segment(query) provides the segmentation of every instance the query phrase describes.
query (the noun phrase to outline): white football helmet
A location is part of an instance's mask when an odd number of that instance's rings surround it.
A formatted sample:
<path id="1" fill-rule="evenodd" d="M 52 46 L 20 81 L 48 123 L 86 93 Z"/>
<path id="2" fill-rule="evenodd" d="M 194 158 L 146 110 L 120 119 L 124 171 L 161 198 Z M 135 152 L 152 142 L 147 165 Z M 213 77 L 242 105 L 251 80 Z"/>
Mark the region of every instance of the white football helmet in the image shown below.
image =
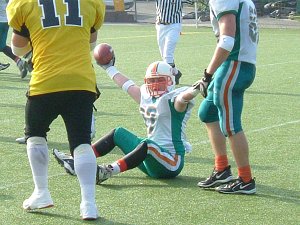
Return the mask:
<path id="1" fill-rule="evenodd" d="M 152 63 L 148 66 L 144 80 L 146 87 L 147 90 L 150 95 L 151 96 L 155 97 L 159 97 L 165 93 L 174 90 L 175 86 L 175 77 L 173 74 L 173 69 L 168 63 L 161 61 L 157 61 Z"/>

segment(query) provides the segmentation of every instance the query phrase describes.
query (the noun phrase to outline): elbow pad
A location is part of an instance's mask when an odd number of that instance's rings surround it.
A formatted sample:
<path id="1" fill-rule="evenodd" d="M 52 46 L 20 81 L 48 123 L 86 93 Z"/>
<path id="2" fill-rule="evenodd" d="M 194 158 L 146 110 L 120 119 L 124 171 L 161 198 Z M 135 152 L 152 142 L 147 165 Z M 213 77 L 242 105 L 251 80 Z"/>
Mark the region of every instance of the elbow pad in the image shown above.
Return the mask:
<path id="1" fill-rule="evenodd" d="M 218 45 L 217 46 L 226 50 L 230 52 L 232 51 L 230 50 L 232 50 L 234 46 L 235 38 L 234 38 L 230 36 L 225 35 L 221 35 L 219 39 Z"/>
<path id="2" fill-rule="evenodd" d="M 12 44 L 14 43 L 11 43 L 11 46 L 13 54 L 14 54 L 20 57 L 24 56 L 24 55 L 32 50 L 31 44 L 28 41 L 28 44 L 26 46 L 22 47 L 17 47 Z"/>

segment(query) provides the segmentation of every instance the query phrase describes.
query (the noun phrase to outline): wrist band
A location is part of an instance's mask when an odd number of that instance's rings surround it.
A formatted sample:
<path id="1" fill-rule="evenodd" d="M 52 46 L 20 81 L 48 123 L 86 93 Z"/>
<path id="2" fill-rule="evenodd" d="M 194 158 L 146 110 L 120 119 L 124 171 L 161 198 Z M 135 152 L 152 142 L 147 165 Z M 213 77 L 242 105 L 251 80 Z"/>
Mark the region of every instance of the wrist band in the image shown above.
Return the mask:
<path id="1" fill-rule="evenodd" d="M 26 45 L 23 47 L 17 47 L 12 44 L 14 43 L 11 43 L 11 47 L 13 54 L 19 56 L 23 56 L 28 53 L 32 50 L 32 47 L 30 43 L 28 41 L 27 45 Z"/>
<path id="2" fill-rule="evenodd" d="M 127 81 L 123 83 L 122 88 L 125 92 L 128 92 L 129 87 L 135 85 L 135 83 L 131 80 L 127 80 Z"/>
<path id="3" fill-rule="evenodd" d="M 115 66 L 110 66 L 110 67 L 106 69 L 106 71 L 108 75 L 112 80 L 116 74 L 119 73 L 119 72 Z"/>

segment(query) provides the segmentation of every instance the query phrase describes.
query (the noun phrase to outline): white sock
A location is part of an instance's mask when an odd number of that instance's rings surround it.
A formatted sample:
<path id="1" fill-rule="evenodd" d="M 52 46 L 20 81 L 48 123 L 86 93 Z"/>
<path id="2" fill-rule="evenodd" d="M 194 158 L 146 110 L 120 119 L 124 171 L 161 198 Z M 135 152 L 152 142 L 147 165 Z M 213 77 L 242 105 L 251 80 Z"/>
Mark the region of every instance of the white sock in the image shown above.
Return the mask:
<path id="1" fill-rule="evenodd" d="M 112 170 L 112 175 L 115 175 L 120 173 L 120 167 L 117 161 L 115 161 L 115 162 L 109 165 L 109 166 Z"/>
<path id="2" fill-rule="evenodd" d="M 35 184 L 35 188 L 34 192 L 36 193 L 40 193 L 44 191 L 48 191 L 48 165 L 49 161 L 48 148 L 47 143 L 45 138 L 39 137 L 30 137 L 27 141 L 27 152 L 32 172 L 34 184 Z"/>
<path id="3" fill-rule="evenodd" d="M 80 184 L 81 190 L 82 203 L 83 202 L 89 202 L 94 203 L 95 201 L 95 192 L 96 174 L 96 170 L 97 166 L 96 162 L 96 158 L 92 148 L 91 145 L 87 144 L 82 144 L 80 145 L 74 149 L 74 166 L 76 174 Z"/>

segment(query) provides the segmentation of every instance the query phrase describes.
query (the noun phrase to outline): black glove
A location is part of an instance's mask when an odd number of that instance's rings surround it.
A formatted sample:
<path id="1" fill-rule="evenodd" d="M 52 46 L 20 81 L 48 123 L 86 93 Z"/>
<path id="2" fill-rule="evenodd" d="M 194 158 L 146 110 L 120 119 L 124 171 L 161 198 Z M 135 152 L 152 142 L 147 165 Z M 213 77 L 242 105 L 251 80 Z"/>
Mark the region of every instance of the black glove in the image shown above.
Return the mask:
<path id="1" fill-rule="evenodd" d="M 192 86 L 197 85 L 197 87 L 199 90 L 202 96 L 205 98 L 207 97 L 207 91 L 208 87 L 212 80 L 212 74 L 207 73 L 205 68 L 204 72 L 204 76 L 197 82 Z"/>

